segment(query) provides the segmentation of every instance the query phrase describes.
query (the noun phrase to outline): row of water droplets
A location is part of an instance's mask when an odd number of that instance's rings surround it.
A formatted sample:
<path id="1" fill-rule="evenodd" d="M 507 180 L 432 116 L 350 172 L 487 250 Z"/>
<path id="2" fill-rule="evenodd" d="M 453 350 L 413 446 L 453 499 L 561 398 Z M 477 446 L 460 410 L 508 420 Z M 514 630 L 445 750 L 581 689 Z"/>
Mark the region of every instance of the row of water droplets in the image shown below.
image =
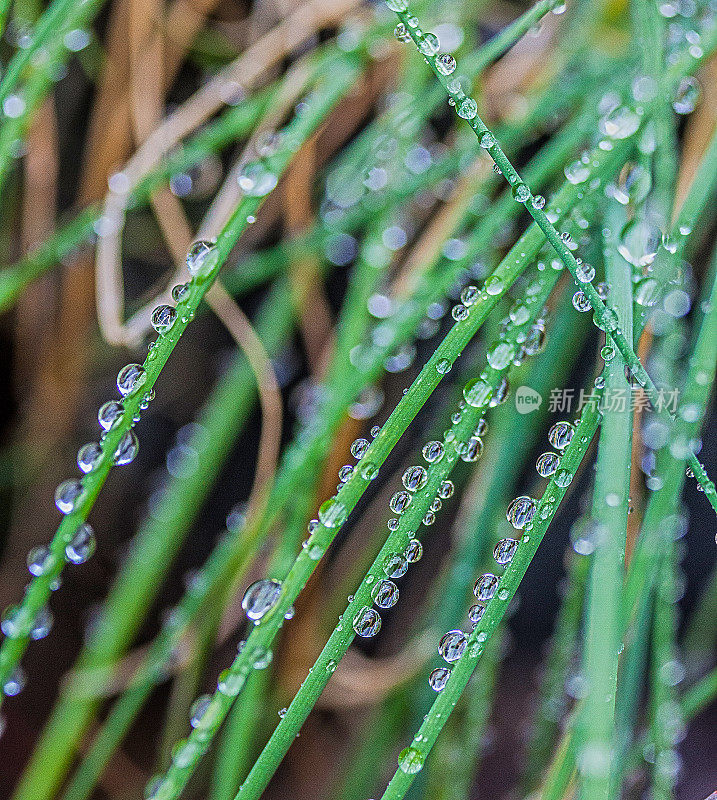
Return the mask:
<path id="1" fill-rule="evenodd" d="M 538 502 L 530 496 L 520 495 L 511 501 L 506 512 L 506 518 L 516 531 L 523 532 L 521 538 L 507 537 L 500 539 L 494 547 L 493 556 L 498 567 L 505 568 L 513 559 L 521 542 L 529 541 L 535 515 L 538 508 Z M 560 466 L 562 455 L 572 440 L 575 430 L 574 426 L 565 420 L 553 424 L 548 434 L 548 439 L 554 450 L 542 454 L 537 460 L 536 469 L 541 477 L 552 478 L 559 487 L 566 488 L 574 478 L 571 470 Z M 437 692 L 442 691 L 450 677 L 451 671 L 450 665 L 462 657 L 468 643 L 468 634 L 458 628 L 447 632 L 439 641 L 438 652 L 449 666 L 436 667 L 429 676 L 429 685 Z M 485 572 L 474 583 L 473 593 L 477 601 L 468 611 L 468 618 L 473 630 L 478 626 L 490 601 L 496 596 L 505 601 L 511 596 L 509 588 L 500 586 L 500 574 Z M 548 519 L 556 509 L 549 503 L 542 508 L 542 519 Z M 478 633 L 477 642 L 484 643 L 487 639 L 486 633 Z"/>
<path id="2" fill-rule="evenodd" d="M 147 381 L 147 371 L 144 365 L 129 363 L 118 372 L 116 384 L 122 400 L 110 400 L 99 406 L 98 417 L 101 434 L 98 442 L 90 442 L 80 447 L 77 454 L 77 465 L 82 477 L 68 479 L 60 483 L 55 492 L 55 505 L 63 515 L 70 515 L 79 510 L 86 498 L 86 481 L 93 478 L 106 463 L 105 452 L 108 434 L 126 423 L 127 411 L 124 402 L 135 399 L 142 393 L 128 430 L 122 434 L 113 451 L 112 465 L 119 466 L 130 464 L 137 456 L 139 443 L 134 427 L 154 396 L 154 389 L 143 390 Z M 63 555 L 58 554 L 51 546 L 41 545 L 31 549 L 27 557 L 28 570 L 33 577 L 53 576 L 48 584 L 51 591 L 57 590 L 61 584 L 59 573 L 65 561 L 75 564 L 83 564 L 92 556 L 96 548 L 95 532 L 90 524 L 82 522 L 65 545 Z M 50 632 L 53 620 L 51 611 L 46 604 L 32 619 L 22 602 L 4 610 L 0 628 L 7 638 L 42 639 Z M 187 266 L 192 276 L 198 275 L 214 246 L 214 242 L 198 241 L 192 245 L 187 255 Z M 152 326 L 161 337 L 169 332 L 177 318 L 177 308 L 162 303 L 152 312 Z M 22 671 L 18 666 L 4 688 L 5 694 L 17 694 L 25 683 Z M 190 293 L 189 284 L 181 284 L 173 288 L 172 294 L 179 307 L 186 306 Z M 154 341 L 150 346 L 147 362 L 151 362 L 156 354 Z M 194 313 L 186 309 L 187 321 Z"/>

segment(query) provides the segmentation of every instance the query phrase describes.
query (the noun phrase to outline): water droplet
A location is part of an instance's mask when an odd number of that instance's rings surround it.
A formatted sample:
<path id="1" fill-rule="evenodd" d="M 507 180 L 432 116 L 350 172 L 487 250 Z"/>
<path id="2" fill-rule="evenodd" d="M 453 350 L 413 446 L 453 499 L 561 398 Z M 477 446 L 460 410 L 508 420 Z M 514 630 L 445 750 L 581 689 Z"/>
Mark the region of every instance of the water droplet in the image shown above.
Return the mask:
<path id="1" fill-rule="evenodd" d="M 445 53 L 441 53 L 436 57 L 435 62 L 436 68 L 439 73 L 445 76 L 452 74 L 456 68 L 456 63 L 455 59 L 451 54 Z"/>
<path id="2" fill-rule="evenodd" d="M 407 774 L 416 774 L 422 769 L 424 761 L 424 756 L 415 748 L 411 747 L 407 747 L 400 752 L 398 758 L 398 764 L 401 771 Z"/>
<path id="3" fill-rule="evenodd" d="M 661 295 L 661 288 L 659 283 L 654 277 L 645 277 L 636 284 L 635 289 L 635 302 L 639 305 L 645 307 L 651 307 L 657 304 Z"/>
<path id="4" fill-rule="evenodd" d="M 559 462 L 559 456 L 553 452 L 545 452 L 536 460 L 536 470 L 541 477 L 549 478 L 557 469 Z"/>
<path id="5" fill-rule="evenodd" d="M 587 165 L 581 160 L 576 160 L 564 168 L 564 175 L 571 184 L 577 185 L 586 181 L 590 175 L 590 171 Z"/>
<path id="6" fill-rule="evenodd" d="M 94 554 L 96 546 L 96 541 L 94 532 L 92 528 L 89 524 L 85 523 L 80 525 L 70 542 L 66 545 L 65 554 L 68 560 L 74 564 L 80 564 L 84 563 Z"/>
<path id="7" fill-rule="evenodd" d="M 446 662 L 451 663 L 456 661 L 461 657 L 467 646 L 467 635 L 460 630 L 450 630 L 441 639 L 438 646 L 438 652 L 443 657 Z"/>
<path id="8" fill-rule="evenodd" d="M 281 591 L 281 582 L 270 579 L 262 579 L 255 582 L 248 587 L 242 599 L 242 607 L 250 619 L 255 621 L 259 620 L 275 606 L 278 601 Z"/>
<path id="9" fill-rule="evenodd" d="M 215 242 L 208 240 L 198 240 L 191 245 L 187 254 L 186 261 L 188 270 L 193 277 L 200 273 L 210 254 L 215 250 L 216 246 Z"/>
<path id="10" fill-rule="evenodd" d="M 570 485 L 572 481 L 573 475 L 568 469 L 562 469 L 558 470 L 555 474 L 554 480 L 557 486 L 561 488 L 565 488 Z"/>
<path id="11" fill-rule="evenodd" d="M 463 390 L 463 396 L 465 400 L 471 407 L 478 408 L 485 406 L 488 402 L 493 388 L 484 380 L 480 378 L 475 378 L 467 383 Z"/>
<path id="12" fill-rule="evenodd" d="M 423 547 L 420 541 L 414 538 L 410 540 L 408 545 L 404 551 L 404 555 L 408 563 L 416 563 L 421 559 L 423 552 Z"/>
<path id="13" fill-rule="evenodd" d="M 203 694 L 197 698 L 191 706 L 189 712 L 191 728 L 195 728 L 200 724 L 201 719 L 211 703 L 212 697 L 208 694 Z"/>
<path id="14" fill-rule="evenodd" d="M 381 627 L 381 618 L 376 610 L 365 605 L 357 614 L 353 621 L 353 629 L 356 634 L 364 638 L 369 638 L 375 636 L 379 631 Z"/>
<path id="15" fill-rule="evenodd" d="M 102 456 L 102 449 L 99 443 L 89 443 L 82 446 L 79 450 L 77 456 L 77 464 L 81 472 L 88 473 L 96 467 Z"/>
<path id="16" fill-rule="evenodd" d="M 430 673 L 429 680 L 429 685 L 434 691 L 439 692 L 443 690 L 451 674 L 451 670 L 445 667 L 440 667 L 435 669 Z"/>
<path id="17" fill-rule="evenodd" d="M 532 200 L 532 204 L 535 209 L 540 210 L 544 208 L 546 202 L 544 197 L 541 195 L 534 195 Z"/>
<path id="18" fill-rule="evenodd" d="M 646 267 L 653 263 L 662 239 L 662 232 L 658 226 L 643 218 L 635 218 L 627 223 L 622 230 L 618 244 L 618 251 L 627 262 L 637 267 Z"/>
<path id="19" fill-rule="evenodd" d="M 124 408 L 118 401 L 112 400 L 106 402 L 99 408 L 98 415 L 98 421 L 102 430 L 109 431 L 118 425 L 124 413 Z"/>
<path id="20" fill-rule="evenodd" d="M 696 79 L 690 76 L 687 76 L 681 79 L 672 102 L 672 106 L 676 113 L 683 115 L 691 113 L 696 107 L 699 101 L 701 94 L 701 89 L 700 85 Z"/>
<path id="21" fill-rule="evenodd" d="M 83 495 L 83 486 L 80 480 L 74 479 L 68 479 L 60 484 L 55 491 L 55 504 L 59 511 L 64 514 L 70 514 L 77 508 Z"/>
<path id="22" fill-rule="evenodd" d="M 445 450 L 444 445 L 438 441 L 429 441 L 424 446 L 422 450 L 423 457 L 429 464 L 437 462 L 443 457 Z"/>
<path id="23" fill-rule="evenodd" d="M 428 474 L 424 467 L 418 466 L 412 466 L 405 471 L 402 477 L 402 481 L 405 488 L 412 492 L 418 491 L 424 487 L 428 479 Z"/>
<path id="24" fill-rule="evenodd" d="M 615 349 L 610 345 L 604 345 L 600 352 L 601 357 L 606 363 L 612 360 L 615 356 Z"/>
<path id="25" fill-rule="evenodd" d="M 407 0 L 386 0 L 386 4 L 389 9 L 395 12 L 402 12 L 407 10 Z"/>
<path id="26" fill-rule="evenodd" d="M 30 573 L 35 576 L 41 576 L 50 570 L 54 565 L 54 559 L 48 547 L 44 545 L 32 548 L 27 555 L 27 566 Z"/>
<path id="27" fill-rule="evenodd" d="M 140 365 L 131 363 L 122 368 L 118 374 L 117 379 L 117 386 L 121 395 L 125 397 L 131 395 L 142 387 L 146 381 L 147 376 L 144 368 Z"/>
<path id="28" fill-rule="evenodd" d="M 353 466 L 349 465 L 345 465 L 338 471 L 338 477 L 341 484 L 345 483 L 350 478 L 354 471 Z"/>
<path id="29" fill-rule="evenodd" d="M 530 190 L 526 185 L 521 182 L 517 182 L 512 188 L 512 193 L 515 200 L 521 203 L 527 203 L 531 196 Z"/>
<path id="30" fill-rule="evenodd" d="M 30 628 L 29 635 L 32 640 L 37 641 L 46 637 L 49 633 L 52 627 L 53 621 L 53 616 L 51 612 L 47 607 L 43 607 L 37 614 Z"/>
<path id="31" fill-rule="evenodd" d="M 574 428 L 568 421 L 559 421 L 552 426 L 548 433 L 548 439 L 551 445 L 556 449 L 562 451 L 570 444 L 574 434 Z"/>
<path id="32" fill-rule="evenodd" d="M 429 509 L 424 516 L 422 521 L 425 526 L 429 526 L 434 524 L 436 517 L 433 511 Z"/>
<path id="33" fill-rule="evenodd" d="M 486 573 L 477 580 L 474 586 L 474 594 L 477 599 L 483 602 L 486 602 L 492 599 L 497 589 L 499 580 L 498 577 L 490 573 Z"/>
<path id="34" fill-rule="evenodd" d="M 397 514 L 402 514 L 411 503 L 411 495 L 405 491 L 398 491 L 391 498 L 389 504 L 392 511 Z"/>
<path id="35" fill-rule="evenodd" d="M 523 528 L 533 520 L 537 506 L 536 501 L 528 496 L 519 496 L 509 503 L 506 515 L 507 519 L 513 527 L 519 530 Z"/>
<path id="36" fill-rule="evenodd" d="M 26 677 L 24 672 L 21 667 L 16 667 L 3 685 L 3 694 L 9 697 L 15 696 L 21 693 L 26 683 Z"/>
<path id="37" fill-rule="evenodd" d="M 369 442 L 363 438 L 357 438 L 352 444 L 350 450 L 352 455 L 357 459 L 361 459 L 365 454 L 369 446 Z"/>
<path id="38" fill-rule="evenodd" d="M 469 312 L 468 308 L 461 304 L 457 304 L 457 305 L 453 307 L 451 311 L 451 315 L 454 320 L 458 321 L 465 320 L 469 316 Z"/>
<path id="39" fill-rule="evenodd" d="M 386 579 L 382 579 L 376 583 L 372 590 L 371 595 L 374 602 L 379 608 L 386 609 L 393 607 L 398 602 L 399 596 L 399 589 L 393 581 Z"/>
<path id="40" fill-rule="evenodd" d="M 188 300 L 190 293 L 190 289 L 189 285 L 185 283 L 181 283 L 176 285 L 172 288 L 171 295 L 175 302 L 180 303 Z"/>
<path id="41" fill-rule="evenodd" d="M 114 455 L 114 464 L 118 466 L 129 464 L 133 461 L 138 453 L 139 447 L 139 442 L 134 431 L 130 430 L 123 434 L 118 445 Z"/>
<path id="42" fill-rule="evenodd" d="M 487 278 L 484 284 L 484 288 L 488 295 L 495 296 L 499 295 L 504 291 L 505 285 L 503 279 L 499 276 L 494 274 Z"/>
<path id="43" fill-rule="evenodd" d="M 595 278 L 595 270 L 593 266 L 578 259 L 577 260 L 576 276 L 579 282 L 584 283 L 589 283 Z"/>
<path id="44" fill-rule="evenodd" d="M 461 118 L 469 120 L 474 119 L 477 115 L 477 102 L 472 98 L 467 97 L 460 102 L 457 107 L 457 113 Z"/>
<path id="45" fill-rule="evenodd" d="M 153 310 L 151 318 L 151 325 L 157 333 L 162 334 L 169 330 L 174 323 L 177 317 L 176 309 L 172 306 L 167 304 L 161 304 Z"/>
<path id="46" fill-rule="evenodd" d="M 422 36 L 419 42 L 418 48 L 423 55 L 430 56 L 435 55 L 438 51 L 440 47 L 439 37 L 429 31 Z"/>
<path id="47" fill-rule="evenodd" d="M 582 313 L 592 310 L 592 306 L 586 294 L 581 289 L 575 292 L 572 298 L 572 304 L 575 309 Z"/>
<path id="48" fill-rule="evenodd" d="M 485 131 L 480 135 L 479 140 L 479 144 L 481 148 L 488 149 L 495 145 L 496 141 L 494 135 L 489 131 Z"/>
<path id="49" fill-rule="evenodd" d="M 613 139 L 625 139 L 634 134 L 638 129 L 640 125 L 640 117 L 628 107 L 618 105 L 612 109 L 599 120 L 599 128 L 602 134 Z"/>
<path id="50" fill-rule="evenodd" d="M 440 487 L 438 491 L 438 496 L 445 500 L 449 498 L 453 495 L 455 488 L 453 482 L 449 480 L 446 480 L 442 482 Z"/>
<path id="51" fill-rule="evenodd" d="M 389 578 L 399 578 L 406 574 L 408 567 L 408 562 L 405 556 L 398 554 L 394 554 L 387 558 L 384 564 L 384 571 Z"/>
<path id="52" fill-rule="evenodd" d="M 490 366 L 497 370 L 503 370 L 509 366 L 515 355 L 515 346 L 512 342 L 504 341 L 498 341 L 489 348 L 486 355 L 487 360 Z"/>
<path id="53" fill-rule="evenodd" d="M 518 541 L 511 538 L 506 538 L 500 540 L 496 545 L 493 552 L 494 558 L 498 564 L 503 565 L 510 563 L 514 556 L 518 546 Z"/>
<path id="54" fill-rule="evenodd" d="M 447 359 L 440 359 L 436 364 L 436 369 L 438 373 L 442 375 L 446 374 L 450 371 L 451 367 L 451 362 Z"/>
<path id="55" fill-rule="evenodd" d="M 320 507 L 318 511 L 318 515 L 319 519 L 324 526 L 328 528 L 333 528 L 340 527 L 346 519 L 347 515 L 345 505 L 334 496 L 325 501 Z"/>
<path id="56" fill-rule="evenodd" d="M 483 442 L 479 437 L 473 436 L 468 441 L 465 448 L 460 454 L 461 459 L 465 462 L 473 462 L 479 459 L 483 451 Z"/>
<path id="57" fill-rule="evenodd" d="M 471 623 L 475 626 L 482 618 L 484 614 L 485 610 L 485 606 L 479 604 L 475 604 L 470 607 L 468 613 L 468 618 Z"/>
<path id="58" fill-rule="evenodd" d="M 394 36 L 398 41 L 403 43 L 410 42 L 411 38 L 405 25 L 401 21 L 394 29 Z"/>
<path id="59" fill-rule="evenodd" d="M 270 193 L 276 186 L 278 181 L 277 175 L 267 169 L 266 165 L 261 162 L 252 162 L 245 165 L 241 173 L 238 178 L 238 183 L 245 195 L 256 197 L 263 197 Z"/>

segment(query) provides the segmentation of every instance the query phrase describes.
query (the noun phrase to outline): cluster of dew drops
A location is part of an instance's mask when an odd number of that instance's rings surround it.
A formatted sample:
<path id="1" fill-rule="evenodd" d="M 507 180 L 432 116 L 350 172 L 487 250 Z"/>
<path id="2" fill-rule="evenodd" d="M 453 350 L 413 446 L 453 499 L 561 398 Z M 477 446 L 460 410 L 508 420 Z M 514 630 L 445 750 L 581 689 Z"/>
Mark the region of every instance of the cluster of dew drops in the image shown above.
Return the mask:
<path id="1" fill-rule="evenodd" d="M 559 487 L 565 488 L 572 482 L 573 474 L 569 470 L 560 467 L 561 456 L 572 440 L 575 430 L 574 426 L 566 421 L 559 421 L 550 428 L 547 439 L 556 451 L 548 451 L 539 456 L 536 463 L 536 469 L 541 477 L 552 478 Z M 449 631 L 439 640 L 438 653 L 448 665 L 435 668 L 429 675 L 429 686 L 438 693 L 444 689 L 451 675 L 450 665 L 459 660 L 464 653 L 468 644 L 468 634 L 458 628 Z M 509 599 L 510 595 L 508 588 L 499 588 L 500 576 L 487 571 L 480 576 L 474 584 L 473 593 L 477 602 L 468 609 L 468 618 L 473 630 L 479 625 L 488 604 L 496 595 L 504 601 Z M 512 500 L 507 509 L 506 518 L 516 531 L 523 531 L 522 542 L 528 542 L 538 504 L 531 496 L 521 495 Z M 499 567 L 505 568 L 513 559 L 521 541 L 512 537 L 499 539 L 493 550 L 493 556 Z M 481 631 L 476 638 L 480 648 L 486 640 L 487 634 Z M 546 519 L 553 511 L 547 504 L 542 513 Z"/>
<path id="2" fill-rule="evenodd" d="M 122 400 L 110 400 L 101 405 L 98 412 L 98 421 L 101 433 L 98 441 L 82 445 L 77 452 L 77 465 L 82 477 L 66 479 L 57 486 L 54 497 L 57 509 L 64 515 L 70 515 L 81 507 L 86 495 L 85 480 L 96 472 L 105 461 L 104 443 L 108 433 L 116 428 L 124 421 L 126 412 L 123 402 L 143 391 L 147 378 L 144 366 L 130 362 L 118 372 L 116 384 Z M 48 587 L 54 592 L 60 587 L 59 568 L 65 560 L 75 564 L 84 564 L 96 550 L 96 538 L 92 526 L 83 521 L 64 547 L 64 560 L 47 545 L 35 546 L 27 555 L 28 571 L 35 577 L 53 575 Z M 5 610 L 0 625 L 3 634 L 9 638 L 29 637 L 34 640 L 42 639 L 50 632 L 53 620 L 50 609 L 45 605 L 31 620 L 21 603 Z M 112 456 L 112 465 L 119 466 L 130 464 L 138 454 L 139 442 L 133 427 L 154 397 L 154 389 L 144 391 L 139 403 L 139 409 L 131 421 L 132 427 L 121 436 Z M 154 309 L 151 318 L 152 327 L 161 336 L 170 331 L 178 316 L 177 307 L 162 303 Z M 194 243 L 187 254 L 187 266 L 192 277 L 197 275 L 215 246 L 214 242 L 201 240 Z M 24 685 L 22 670 L 18 666 L 3 688 L 5 695 L 19 694 Z M 189 284 L 179 284 L 172 289 L 172 296 L 179 307 L 189 299 L 190 289 Z M 156 346 L 154 341 L 150 346 L 149 361 Z"/>

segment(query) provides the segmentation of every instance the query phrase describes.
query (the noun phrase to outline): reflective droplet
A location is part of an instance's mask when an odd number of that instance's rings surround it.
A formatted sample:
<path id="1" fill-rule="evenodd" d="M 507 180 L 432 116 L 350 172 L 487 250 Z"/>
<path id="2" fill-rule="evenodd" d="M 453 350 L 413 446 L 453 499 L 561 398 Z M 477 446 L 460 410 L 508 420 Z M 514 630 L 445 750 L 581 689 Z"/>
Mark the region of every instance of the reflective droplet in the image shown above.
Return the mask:
<path id="1" fill-rule="evenodd" d="M 559 421 L 552 426 L 548 433 L 548 439 L 551 445 L 556 449 L 562 451 L 570 444 L 574 434 L 574 427 L 569 423 L 565 421 Z"/>
<path id="2" fill-rule="evenodd" d="M 386 609 L 393 607 L 398 602 L 399 596 L 399 589 L 393 581 L 386 579 L 382 579 L 376 583 L 371 592 L 372 599 L 379 608 Z"/>
<path id="3" fill-rule="evenodd" d="M 536 460 L 536 469 L 539 475 L 546 478 L 554 474 L 558 467 L 559 461 L 559 456 L 553 452 L 545 452 Z"/>
<path id="4" fill-rule="evenodd" d="M 444 635 L 439 642 L 438 649 L 439 654 L 443 657 L 446 662 L 451 663 L 456 661 L 461 657 L 467 646 L 467 635 L 460 630 L 451 630 Z"/>
<path id="5" fill-rule="evenodd" d="M 381 618 L 376 610 L 365 605 L 357 614 L 353 621 L 353 628 L 356 634 L 364 638 L 369 638 L 375 636 L 379 631 L 381 627 Z"/>
<path id="6" fill-rule="evenodd" d="M 357 438 L 352 444 L 350 450 L 352 455 L 357 459 L 361 459 L 365 454 L 369 446 L 369 442 L 363 438 Z"/>
<path id="7" fill-rule="evenodd" d="M 429 680 L 429 685 L 434 691 L 439 692 L 443 690 L 451 674 L 451 670 L 445 667 L 440 667 L 435 669 L 430 673 Z"/>
<path id="8" fill-rule="evenodd" d="M 563 468 L 558 470 L 555 474 L 554 478 L 556 485 L 561 488 L 565 488 L 570 485 L 573 475 L 569 470 Z"/>
<path id="9" fill-rule="evenodd" d="M 497 370 L 503 370 L 509 366 L 515 355 L 515 346 L 512 342 L 504 341 L 498 341 L 491 346 L 487 352 L 486 357 L 490 366 Z"/>
<path id="10" fill-rule="evenodd" d="M 328 528 L 340 527 L 346 519 L 347 515 L 346 509 L 343 503 L 334 496 L 325 501 L 320 507 L 318 511 L 318 515 L 319 519 L 324 526 Z"/>
<path id="11" fill-rule="evenodd" d="M 485 610 L 485 606 L 477 604 L 470 606 L 468 613 L 468 618 L 471 623 L 475 626 L 482 618 L 484 614 Z"/>
<path id="12" fill-rule="evenodd" d="M 453 482 L 449 480 L 444 480 L 439 488 L 438 495 L 444 500 L 449 498 L 453 495 L 455 488 Z"/>
<path id="13" fill-rule="evenodd" d="M 215 250 L 216 245 L 213 241 L 207 240 L 198 240 L 191 245 L 187 254 L 186 261 L 188 270 L 192 276 L 198 275 L 201 271 L 209 256 Z"/>
<path id="14" fill-rule="evenodd" d="M 439 73 L 445 76 L 452 74 L 456 68 L 456 63 L 455 59 L 451 54 L 445 53 L 441 53 L 436 57 L 435 62 L 436 68 Z"/>
<path id="15" fill-rule="evenodd" d="M 536 502 L 528 496 L 518 496 L 509 504 L 506 515 L 507 519 L 513 527 L 519 530 L 524 528 L 534 517 L 537 506 Z"/>
<path id="16" fill-rule="evenodd" d="M 487 149 L 491 148 L 496 142 L 495 138 L 490 131 L 485 131 L 480 135 L 479 140 L 479 144 L 481 148 Z"/>
<path id="17" fill-rule="evenodd" d="M 440 47 L 439 38 L 434 33 L 428 32 L 421 37 L 418 48 L 422 54 L 428 56 L 435 55 L 438 51 Z"/>
<path id="18" fill-rule="evenodd" d="M 463 396 L 465 400 L 471 407 L 478 408 L 485 406 L 488 402 L 492 392 L 492 388 L 489 383 L 480 378 L 475 378 L 467 383 L 464 387 L 463 392 Z"/>
<path id="19" fill-rule="evenodd" d="M 627 223 L 622 230 L 618 244 L 618 251 L 627 262 L 636 267 L 646 267 L 653 263 L 662 239 L 662 231 L 658 226 L 643 218 L 635 218 Z"/>
<path id="20" fill-rule="evenodd" d="M 389 504 L 392 511 L 397 514 L 402 514 L 410 504 L 412 497 L 407 491 L 398 491 L 391 498 Z"/>
<path id="21" fill-rule="evenodd" d="M 83 495 L 83 486 L 80 480 L 74 479 L 68 479 L 60 484 L 55 491 L 55 504 L 59 511 L 64 514 L 70 514 L 76 509 Z"/>
<path id="22" fill-rule="evenodd" d="M 262 579 L 255 582 L 248 587 L 242 599 L 242 607 L 249 618 L 255 621 L 259 620 L 277 604 L 281 591 L 281 582 L 270 579 Z"/>
<path id="23" fill-rule="evenodd" d="M 180 303 L 185 301 L 189 298 L 190 290 L 189 285 L 185 283 L 181 283 L 176 285 L 172 288 L 171 295 L 175 302 Z"/>
<path id="24" fill-rule="evenodd" d="M 424 761 L 423 755 L 415 748 L 411 747 L 407 747 L 400 752 L 398 758 L 398 764 L 401 771 L 407 774 L 416 774 L 422 769 Z"/>
<path id="25" fill-rule="evenodd" d="M 506 538 L 500 540 L 496 545 L 493 552 L 494 558 L 498 564 L 503 565 L 510 563 L 514 556 L 518 546 L 518 541 L 511 538 Z"/>
<path id="26" fill-rule="evenodd" d="M 405 488 L 412 492 L 418 491 L 424 487 L 428 479 L 427 471 L 422 466 L 412 466 L 405 471 L 402 477 L 402 481 Z"/>
<path id="27" fill-rule="evenodd" d="M 661 295 L 661 289 L 660 284 L 654 277 L 646 277 L 639 281 L 635 288 L 634 298 L 637 304 L 644 307 L 651 307 L 657 304 Z"/>
<path id="28" fill-rule="evenodd" d="M 124 408 L 118 401 L 112 400 L 105 403 L 99 408 L 98 415 L 98 421 L 102 430 L 109 431 L 118 425 L 124 413 Z"/>
<path id="29" fill-rule="evenodd" d="M 169 330 L 174 323 L 177 317 L 176 309 L 172 306 L 167 304 L 161 304 L 153 310 L 151 318 L 151 325 L 157 333 L 162 334 Z"/>
<path id="30" fill-rule="evenodd" d="M 143 367 L 138 364 L 128 364 L 119 371 L 117 378 L 117 386 L 121 395 L 125 397 L 134 393 L 140 389 L 146 381 L 147 376 Z"/>
<path id="31" fill-rule="evenodd" d="M 50 570 L 54 564 L 54 560 L 48 546 L 42 545 L 32 548 L 28 553 L 26 563 L 30 573 L 35 576 L 41 576 Z"/>
<path id="32" fill-rule="evenodd" d="M 65 554 L 68 560 L 75 564 L 81 564 L 85 562 L 94 554 L 96 547 L 96 541 L 94 532 L 92 528 L 89 524 L 85 523 L 80 525 L 72 539 L 67 545 L 65 549 Z"/>
<path id="33" fill-rule="evenodd" d="M 422 448 L 422 453 L 425 460 L 429 463 L 434 463 L 438 461 L 443 457 L 445 450 L 444 445 L 438 441 L 430 441 Z"/>
<path id="34" fill-rule="evenodd" d="M 691 113 L 696 107 L 699 101 L 701 94 L 701 89 L 700 85 L 696 79 L 690 76 L 686 76 L 681 79 L 675 94 L 672 105 L 676 113 L 683 115 Z"/>
<path id="35" fill-rule="evenodd" d="M 461 118 L 469 120 L 474 119 L 477 115 L 477 103 L 473 98 L 467 97 L 457 104 L 457 113 Z"/>
<path id="36" fill-rule="evenodd" d="M 204 714 L 207 710 L 211 702 L 212 698 L 210 694 L 205 694 L 198 697 L 191 706 L 189 712 L 191 728 L 196 728 L 199 724 Z"/>
<path id="37" fill-rule="evenodd" d="M 406 572 L 408 568 L 408 562 L 405 556 L 400 554 L 395 554 L 388 557 L 384 564 L 384 570 L 387 576 L 394 579 L 402 577 Z"/>
<path id="38" fill-rule="evenodd" d="M 592 306 L 588 297 L 582 290 L 577 290 L 572 297 L 572 306 L 578 311 L 582 313 L 590 311 Z"/>
<path id="39" fill-rule="evenodd" d="M 496 591 L 499 581 L 498 577 L 490 573 L 486 573 L 477 580 L 474 586 L 474 594 L 477 599 L 483 602 L 486 602 L 492 599 Z"/>
<path id="40" fill-rule="evenodd" d="M 79 450 L 77 456 L 77 465 L 81 472 L 88 473 L 94 469 L 98 464 L 102 457 L 102 449 L 99 443 L 93 443 L 84 444 Z"/>
<path id="41" fill-rule="evenodd" d="M 130 430 L 123 434 L 118 445 L 114 455 L 114 464 L 118 466 L 129 464 L 135 459 L 139 449 L 139 441 L 134 431 Z"/>
<path id="42" fill-rule="evenodd" d="M 245 165 L 238 179 L 239 186 L 246 195 L 256 197 L 263 197 L 270 193 L 276 186 L 278 182 L 278 176 L 270 171 L 263 162 L 253 162 Z"/>
<path id="43" fill-rule="evenodd" d="M 479 437 L 473 436 L 468 441 L 465 448 L 460 454 L 461 459 L 465 462 L 473 462 L 479 459 L 483 451 L 483 442 Z"/>
<path id="44" fill-rule="evenodd" d="M 9 697 L 16 696 L 21 693 L 26 683 L 26 677 L 24 672 L 21 667 L 16 667 L 5 682 L 3 686 L 3 694 Z"/>
<path id="45" fill-rule="evenodd" d="M 403 554 L 409 563 L 416 563 L 421 559 L 423 552 L 423 547 L 420 541 L 416 539 L 411 539 Z"/>

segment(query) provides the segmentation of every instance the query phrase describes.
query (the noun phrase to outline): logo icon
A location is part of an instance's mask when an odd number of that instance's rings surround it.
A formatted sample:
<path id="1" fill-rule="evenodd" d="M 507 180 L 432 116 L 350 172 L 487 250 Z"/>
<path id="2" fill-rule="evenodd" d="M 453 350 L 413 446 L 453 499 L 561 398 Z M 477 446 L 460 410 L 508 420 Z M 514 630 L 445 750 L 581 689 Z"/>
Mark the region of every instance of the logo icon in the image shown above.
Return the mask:
<path id="1" fill-rule="evenodd" d="M 527 414 L 538 409 L 542 402 L 542 397 L 540 393 L 528 386 L 519 386 L 515 393 L 515 402 L 517 413 Z"/>

